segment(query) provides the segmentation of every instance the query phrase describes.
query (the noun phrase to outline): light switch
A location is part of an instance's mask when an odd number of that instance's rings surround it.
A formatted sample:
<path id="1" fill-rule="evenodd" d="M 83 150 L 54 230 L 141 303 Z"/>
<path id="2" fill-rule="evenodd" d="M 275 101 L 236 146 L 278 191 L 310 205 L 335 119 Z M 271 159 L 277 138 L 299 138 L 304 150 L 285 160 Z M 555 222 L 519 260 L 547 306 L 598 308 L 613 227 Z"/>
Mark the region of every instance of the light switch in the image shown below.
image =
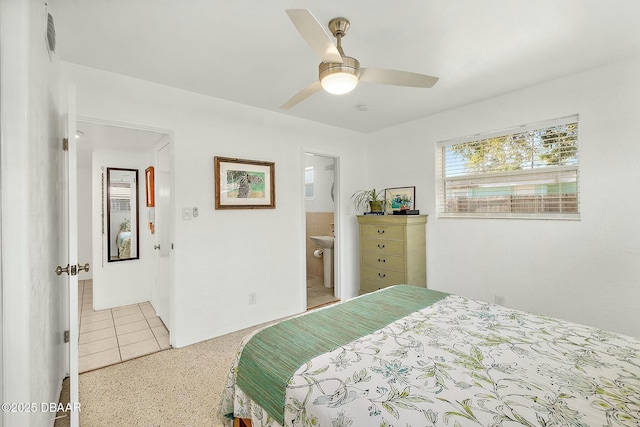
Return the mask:
<path id="1" fill-rule="evenodd" d="M 192 212 L 191 208 L 183 208 L 182 212 L 182 216 L 183 220 L 191 220 L 192 216 Z"/>

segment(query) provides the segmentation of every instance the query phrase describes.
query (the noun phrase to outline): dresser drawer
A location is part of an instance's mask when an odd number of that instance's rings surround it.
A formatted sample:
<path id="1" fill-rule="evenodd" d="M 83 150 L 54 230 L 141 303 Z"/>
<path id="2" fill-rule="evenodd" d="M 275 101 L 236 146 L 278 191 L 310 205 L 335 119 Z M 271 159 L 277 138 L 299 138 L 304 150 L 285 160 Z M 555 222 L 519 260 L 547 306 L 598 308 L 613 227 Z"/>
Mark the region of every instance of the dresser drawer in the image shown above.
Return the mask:
<path id="1" fill-rule="evenodd" d="M 362 275 L 364 280 L 370 280 L 384 282 L 390 284 L 401 284 L 405 282 L 405 276 L 404 272 L 401 272 L 379 268 L 370 267 L 366 267 L 362 269 Z"/>
<path id="2" fill-rule="evenodd" d="M 404 239 L 405 227 L 397 225 L 375 224 L 362 224 L 361 227 L 361 237 L 374 237 L 388 239 L 397 239 L 401 240 Z"/>
<path id="3" fill-rule="evenodd" d="M 363 293 L 373 292 L 380 289 L 385 288 L 389 286 L 392 286 L 394 284 L 389 284 L 384 282 L 367 280 L 361 280 L 360 292 Z"/>
<path id="4" fill-rule="evenodd" d="M 403 256 L 384 254 L 385 253 L 367 252 L 363 252 L 361 256 L 362 256 L 363 264 L 377 268 L 381 268 L 402 271 L 404 271 L 405 267 L 405 260 Z"/>
<path id="5" fill-rule="evenodd" d="M 376 238 L 365 238 L 361 240 L 361 251 L 368 251 L 385 254 L 389 254 L 404 255 L 404 241 L 391 240 L 387 240 Z"/>

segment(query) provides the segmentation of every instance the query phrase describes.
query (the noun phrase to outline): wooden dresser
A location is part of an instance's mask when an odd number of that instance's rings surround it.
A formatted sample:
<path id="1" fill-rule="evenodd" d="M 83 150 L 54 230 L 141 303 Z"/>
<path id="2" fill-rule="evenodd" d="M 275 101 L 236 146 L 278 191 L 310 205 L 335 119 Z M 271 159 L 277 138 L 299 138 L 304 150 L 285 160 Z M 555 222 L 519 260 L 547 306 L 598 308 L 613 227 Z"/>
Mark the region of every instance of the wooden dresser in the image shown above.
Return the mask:
<path id="1" fill-rule="evenodd" d="M 426 287 L 426 215 L 365 215 L 357 217 L 360 227 L 360 293 L 370 292 L 396 284 L 405 284 Z"/>

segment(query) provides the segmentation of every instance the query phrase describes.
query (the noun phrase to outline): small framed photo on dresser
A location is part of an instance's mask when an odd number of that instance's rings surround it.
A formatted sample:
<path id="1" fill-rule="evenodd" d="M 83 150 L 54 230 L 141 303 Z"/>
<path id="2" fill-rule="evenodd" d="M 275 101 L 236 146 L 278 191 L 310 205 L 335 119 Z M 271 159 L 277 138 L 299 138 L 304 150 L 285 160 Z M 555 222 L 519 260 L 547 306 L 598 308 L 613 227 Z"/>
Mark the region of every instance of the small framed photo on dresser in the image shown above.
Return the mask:
<path id="1" fill-rule="evenodd" d="M 409 210 L 415 210 L 415 186 L 409 186 L 407 187 L 394 187 L 385 189 L 385 197 L 387 201 L 388 210 L 392 212 L 394 211 Z"/>

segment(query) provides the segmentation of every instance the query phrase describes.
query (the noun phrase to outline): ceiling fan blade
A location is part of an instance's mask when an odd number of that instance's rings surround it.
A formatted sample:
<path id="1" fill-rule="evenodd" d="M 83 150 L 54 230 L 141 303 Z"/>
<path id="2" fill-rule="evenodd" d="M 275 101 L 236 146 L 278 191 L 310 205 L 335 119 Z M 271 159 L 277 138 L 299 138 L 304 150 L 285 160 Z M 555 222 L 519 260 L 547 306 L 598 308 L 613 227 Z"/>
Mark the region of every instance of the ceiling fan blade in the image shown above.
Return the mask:
<path id="1" fill-rule="evenodd" d="M 360 81 L 391 85 L 412 87 L 431 88 L 440 79 L 437 77 L 404 71 L 376 68 L 360 68 Z"/>
<path id="2" fill-rule="evenodd" d="M 290 99 L 280 106 L 281 109 L 289 109 L 307 98 L 320 90 L 322 87 L 319 81 L 316 81 L 299 92 Z"/>
<path id="3" fill-rule="evenodd" d="M 320 59 L 325 62 L 343 63 L 341 55 L 330 37 L 321 25 L 308 9 L 288 9 L 286 12 L 294 25 L 303 38 Z"/>

